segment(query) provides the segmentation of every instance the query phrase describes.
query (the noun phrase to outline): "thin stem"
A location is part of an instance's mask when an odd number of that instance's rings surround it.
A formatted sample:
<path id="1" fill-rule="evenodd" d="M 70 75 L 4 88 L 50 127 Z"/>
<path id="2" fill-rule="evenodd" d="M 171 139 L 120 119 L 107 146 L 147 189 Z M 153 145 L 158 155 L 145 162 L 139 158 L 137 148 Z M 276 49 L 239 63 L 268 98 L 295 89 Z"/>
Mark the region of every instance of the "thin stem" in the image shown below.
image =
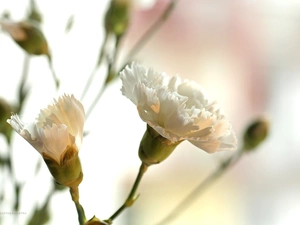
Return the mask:
<path id="1" fill-rule="evenodd" d="M 148 167 L 148 166 L 143 163 L 142 163 L 139 170 L 138 174 L 131 190 L 127 198 L 121 207 L 107 220 L 105 221 L 107 222 L 110 224 L 111 224 L 113 220 L 121 214 L 124 210 L 132 205 L 136 201 L 139 196 L 138 194 L 136 197 L 136 192 L 144 174 L 147 171 Z"/>
<path id="2" fill-rule="evenodd" d="M 27 80 L 28 76 L 29 67 L 30 61 L 30 56 L 27 54 L 25 54 L 24 59 L 22 75 L 18 91 L 18 95 L 19 100 L 18 104 L 17 113 L 20 113 L 24 101 L 27 93 L 25 89 L 25 84 Z"/>
<path id="3" fill-rule="evenodd" d="M 116 36 L 115 46 L 115 50 L 111 60 L 109 64 L 109 70 L 110 72 L 115 71 L 116 64 L 118 56 L 119 51 L 119 47 L 122 36 Z M 107 79 L 106 82 L 107 84 Z"/>
<path id="4" fill-rule="evenodd" d="M 30 60 L 30 56 L 27 54 L 25 54 L 24 58 L 23 69 L 22 73 L 21 82 L 20 86 L 24 86 L 24 84 L 26 81 L 28 76 L 29 66 Z"/>
<path id="5" fill-rule="evenodd" d="M 79 202 L 74 202 L 75 204 L 78 216 L 78 220 L 80 225 L 84 225 L 86 220 L 85 214 L 83 208 Z"/>
<path id="6" fill-rule="evenodd" d="M 126 59 L 131 59 L 147 42 L 157 31 L 164 23 L 168 18 L 179 0 L 172 0 L 161 15 L 155 22 L 142 36 L 138 41 L 132 48 L 127 55 Z"/>
<path id="7" fill-rule="evenodd" d="M 206 188 L 210 185 L 218 178 L 222 175 L 232 166 L 240 159 L 244 152 L 242 148 L 236 154 L 225 161 L 221 163 L 221 165 L 211 174 L 203 181 L 192 191 L 171 211 L 168 215 L 155 225 L 164 225 L 169 224 L 176 218 L 181 214 L 202 194 L 205 189 Z"/>
<path id="8" fill-rule="evenodd" d="M 72 200 L 74 203 L 77 211 L 79 224 L 82 225 L 84 225 L 86 221 L 86 218 L 85 213 L 83 208 L 79 202 L 79 191 L 78 186 L 73 186 L 75 187 L 70 187 L 70 192 L 72 199 Z"/>
<path id="9" fill-rule="evenodd" d="M 86 83 L 83 91 L 80 98 L 81 102 L 83 100 L 91 84 L 93 79 L 94 79 L 95 75 L 98 70 L 98 66 L 95 66 L 87 81 L 87 83 Z"/>
<path id="10" fill-rule="evenodd" d="M 87 110 L 86 115 L 86 120 L 87 120 L 91 113 L 94 108 L 98 102 L 98 101 L 104 92 L 106 86 L 104 85 L 102 85 L 97 95 L 91 105 L 89 109 Z"/>
<path id="11" fill-rule="evenodd" d="M 58 89 L 60 85 L 59 79 L 58 78 L 56 74 L 54 69 L 51 55 L 47 55 L 49 66 L 49 67 L 51 71 L 52 76 L 55 83 L 56 89 Z"/>
<path id="12" fill-rule="evenodd" d="M 87 83 L 86 83 L 80 99 L 83 100 L 88 90 L 91 85 L 92 81 L 93 80 L 98 69 L 102 62 L 103 58 L 105 54 L 105 49 L 108 39 L 108 33 L 106 33 L 105 36 L 104 41 L 101 47 L 99 56 L 97 62 L 97 63 L 94 68 L 87 81 Z"/>
<path id="13" fill-rule="evenodd" d="M 91 105 L 87 111 L 86 116 L 86 120 L 87 120 L 92 111 L 97 104 L 102 95 L 103 94 L 108 82 L 107 82 L 109 78 L 114 71 L 116 59 L 117 58 L 120 41 L 120 37 L 116 37 L 115 48 L 114 53 L 112 57 L 112 58 L 109 63 L 108 66 L 105 82 L 99 90 L 98 94 L 97 95 L 94 99 Z"/>

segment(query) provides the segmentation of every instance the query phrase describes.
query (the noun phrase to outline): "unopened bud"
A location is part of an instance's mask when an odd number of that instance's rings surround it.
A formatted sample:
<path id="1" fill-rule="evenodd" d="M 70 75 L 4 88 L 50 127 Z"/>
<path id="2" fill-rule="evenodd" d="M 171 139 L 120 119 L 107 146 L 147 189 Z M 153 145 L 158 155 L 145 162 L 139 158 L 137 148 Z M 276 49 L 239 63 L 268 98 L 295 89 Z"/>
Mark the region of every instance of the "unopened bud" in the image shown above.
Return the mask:
<path id="1" fill-rule="evenodd" d="M 16 43 L 29 54 L 38 55 L 49 55 L 49 51 L 48 46 L 46 39 L 44 35 L 40 29 L 37 23 L 33 21 L 28 21 L 14 22 L 7 20 L 3 20 L 5 21 L 0 21 L 0 25 L 2 26 L 2 29 L 9 33 L 9 34 Z"/>
<path id="2" fill-rule="evenodd" d="M 247 151 L 251 150 L 255 148 L 264 141 L 268 134 L 269 130 L 269 124 L 267 120 L 261 118 L 252 123 L 247 129 L 244 135 L 244 149 Z"/>
<path id="3" fill-rule="evenodd" d="M 170 140 L 163 137 L 151 127 L 152 126 L 147 125 L 147 129 L 140 143 L 139 152 L 139 156 L 142 162 L 146 164 L 148 166 L 162 162 L 164 160 L 169 157 L 169 156 L 174 150 L 180 142 L 172 143 Z"/>
<path id="4" fill-rule="evenodd" d="M 119 37 L 125 33 L 127 29 L 129 22 L 131 4 L 131 0 L 112 0 L 109 8 L 105 16 L 105 28 L 107 33 L 113 33 L 118 37 Z"/>

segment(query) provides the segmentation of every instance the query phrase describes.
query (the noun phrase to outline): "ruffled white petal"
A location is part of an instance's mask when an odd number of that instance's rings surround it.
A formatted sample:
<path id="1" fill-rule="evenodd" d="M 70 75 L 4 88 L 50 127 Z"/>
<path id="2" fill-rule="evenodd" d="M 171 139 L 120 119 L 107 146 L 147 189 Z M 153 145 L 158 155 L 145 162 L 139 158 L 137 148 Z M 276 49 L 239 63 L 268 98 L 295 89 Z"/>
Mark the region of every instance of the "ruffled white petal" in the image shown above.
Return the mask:
<path id="1" fill-rule="evenodd" d="M 205 151 L 209 153 L 213 153 L 217 151 L 228 150 L 236 150 L 237 146 L 237 140 L 235 135 L 232 131 L 228 131 L 226 134 L 218 139 L 211 139 L 204 141 L 199 141 L 189 140 L 189 142 Z"/>
<path id="2" fill-rule="evenodd" d="M 136 93 L 137 89 L 136 85 L 141 84 L 145 84 L 148 88 L 153 89 L 154 89 L 162 85 L 164 81 L 163 82 L 164 78 L 165 77 L 158 73 L 153 70 L 147 70 L 142 66 L 134 62 L 133 62 L 129 68 L 128 64 L 124 70 L 120 72 L 120 77 L 123 83 L 123 85 L 121 89 L 123 95 L 124 95 L 130 99 L 133 103 L 137 105 L 139 98 Z"/>
<path id="3" fill-rule="evenodd" d="M 122 93 L 132 101 L 137 107 L 141 119 L 146 122 L 161 135 L 174 143 L 183 140 L 187 140 L 198 147 L 210 153 L 222 150 L 232 150 L 237 148 L 237 141 L 229 123 L 221 111 L 219 105 L 215 102 L 209 99 L 201 86 L 192 81 L 186 80 L 182 82 L 178 76 L 174 76 L 170 80 L 165 74 L 156 72 L 151 69 L 147 70 L 143 66 L 134 62 L 129 66 L 127 66 L 120 74 L 123 85 L 121 89 Z"/>
<path id="4" fill-rule="evenodd" d="M 59 124 L 64 124 L 68 127 L 68 131 L 72 136 L 76 137 L 76 144 L 78 148 L 80 148 L 82 140 L 83 129 L 85 118 L 85 114 L 84 109 L 82 105 L 73 95 L 69 96 L 65 94 L 57 100 L 54 99 L 54 104 L 50 105 L 45 109 L 41 110 L 40 114 L 38 118 L 37 127 L 44 127 L 48 125 L 52 126 L 52 124 L 61 125 Z"/>
<path id="5" fill-rule="evenodd" d="M 38 150 L 41 146 L 42 144 L 39 139 L 38 136 L 35 125 L 35 123 L 27 123 L 27 124 L 21 121 L 21 120 L 17 114 L 15 114 L 11 116 L 11 119 L 8 119 L 7 122 L 11 125 L 13 129 L 27 141 L 35 148 Z"/>
<path id="6" fill-rule="evenodd" d="M 142 67 L 138 65 L 134 64 L 136 66 L 132 66 L 131 68 L 128 66 L 125 67 L 127 68 L 120 73 L 120 77 L 123 82 L 123 85 L 121 90 L 123 95 L 127 96 L 134 104 L 137 104 L 138 103 L 137 98 L 133 93 L 134 93 L 135 85 L 141 81 L 143 77 L 146 73 L 146 70 Z M 136 75 L 139 74 L 139 76 Z"/>
<path id="7" fill-rule="evenodd" d="M 17 132 L 25 139 L 41 154 L 45 153 L 60 163 L 61 155 L 68 146 L 72 146 L 78 150 L 81 144 L 83 135 L 83 129 L 85 117 L 84 109 L 81 103 L 72 95 L 63 95 L 58 100 L 54 100 L 54 104 L 50 105 L 41 111 L 36 121 L 32 123 L 23 123 L 17 115 L 12 115 L 8 121 L 16 132 Z"/>

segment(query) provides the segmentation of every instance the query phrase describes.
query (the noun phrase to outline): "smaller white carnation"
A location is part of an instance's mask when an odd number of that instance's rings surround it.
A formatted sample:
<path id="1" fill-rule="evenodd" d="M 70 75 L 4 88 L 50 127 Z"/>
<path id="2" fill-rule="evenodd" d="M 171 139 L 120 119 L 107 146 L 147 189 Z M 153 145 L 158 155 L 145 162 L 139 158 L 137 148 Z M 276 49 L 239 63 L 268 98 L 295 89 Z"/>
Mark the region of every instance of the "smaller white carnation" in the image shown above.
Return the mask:
<path id="1" fill-rule="evenodd" d="M 41 110 L 40 113 L 35 121 L 30 123 L 26 123 L 22 122 L 18 115 L 13 115 L 7 121 L 17 133 L 18 133 L 34 147 L 43 157 L 45 156 L 54 160 L 61 166 L 64 162 L 64 154 L 67 150 L 72 149 L 76 152 L 78 152 L 82 143 L 84 122 L 85 120 L 85 113 L 82 104 L 72 95 L 70 96 L 65 94 L 57 100 L 54 99 L 54 104 L 50 105 L 46 108 Z"/>

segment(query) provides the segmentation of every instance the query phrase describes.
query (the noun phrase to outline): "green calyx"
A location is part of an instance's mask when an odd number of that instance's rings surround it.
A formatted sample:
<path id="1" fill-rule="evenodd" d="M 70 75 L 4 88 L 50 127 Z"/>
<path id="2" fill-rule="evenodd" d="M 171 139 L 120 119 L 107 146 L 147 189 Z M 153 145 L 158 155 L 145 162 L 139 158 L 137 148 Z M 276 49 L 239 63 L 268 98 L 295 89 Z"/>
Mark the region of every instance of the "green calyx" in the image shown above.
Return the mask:
<path id="1" fill-rule="evenodd" d="M 47 165 L 50 172 L 57 183 L 64 186 L 71 187 L 78 186 L 81 182 L 83 178 L 83 175 L 80 160 L 78 155 L 78 151 L 71 146 L 68 146 L 64 152 L 61 157 L 60 163 L 59 163 L 54 159 L 45 153 L 42 154 L 44 160 Z"/>
<path id="2" fill-rule="evenodd" d="M 151 127 L 147 124 L 147 129 L 140 143 L 139 152 L 139 156 L 142 162 L 143 162 L 148 166 L 155 164 L 157 164 L 165 160 L 174 150 L 181 141 L 179 142 L 173 143 L 168 139 L 163 137 Z"/>

